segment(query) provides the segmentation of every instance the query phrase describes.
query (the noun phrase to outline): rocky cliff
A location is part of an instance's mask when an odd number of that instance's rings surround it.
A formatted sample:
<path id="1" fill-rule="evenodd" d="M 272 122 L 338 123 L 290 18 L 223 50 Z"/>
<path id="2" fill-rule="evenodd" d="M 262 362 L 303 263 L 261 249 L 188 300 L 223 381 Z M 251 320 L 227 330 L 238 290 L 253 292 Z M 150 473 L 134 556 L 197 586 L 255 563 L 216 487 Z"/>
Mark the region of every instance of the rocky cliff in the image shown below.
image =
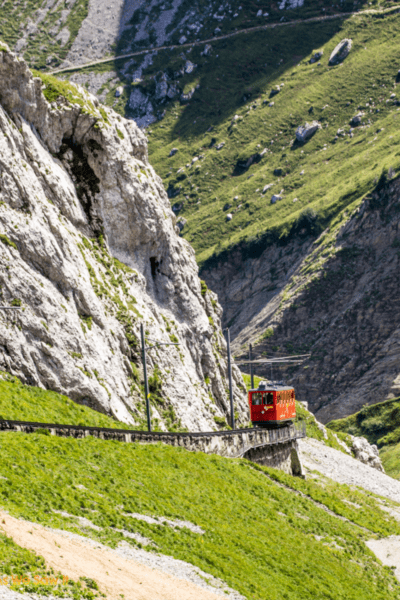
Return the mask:
<path id="1" fill-rule="evenodd" d="M 292 370 L 274 369 L 273 376 L 283 376 L 295 385 L 297 397 L 308 402 L 311 409 L 322 422 L 354 413 L 366 404 L 372 404 L 400 395 L 400 322 L 399 309 L 400 287 L 399 267 L 400 255 L 400 182 L 392 172 L 381 177 L 372 193 L 343 213 L 330 228 L 317 238 L 313 233 L 313 214 L 306 215 L 296 234 L 284 244 L 272 244 L 263 248 L 250 246 L 239 248 L 214 268 L 202 273 L 210 287 L 217 292 L 224 308 L 224 318 L 231 327 L 236 354 L 243 355 L 249 342 L 255 344 L 256 355 L 282 356 L 309 352 L 312 356 L 300 367 Z M 270 368 L 264 369 L 258 367 L 257 374 L 270 376 Z"/>
<path id="2" fill-rule="evenodd" d="M 149 350 L 150 386 L 153 415 L 164 429 L 179 424 L 190 429 L 214 429 L 229 411 L 226 375 L 226 346 L 220 325 L 222 311 L 215 295 L 199 280 L 193 251 L 189 244 L 179 237 L 174 215 L 160 179 L 148 163 L 146 138 L 134 123 L 101 106 L 97 99 L 75 85 L 44 76 L 35 78 L 23 61 L 0 44 L 0 277 L 1 305 L 21 306 L 20 311 L 0 311 L 0 367 L 18 376 L 25 382 L 64 393 L 76 401 L 111 414 L 123 421 L 141 426 L 144 416 L 144 402 L 141 367 L 139 325 L 144 323 L 149 346 L 155 342 L 180 344 L 159 346 Z M 242 423 L 247 420 L 244 386 L 238 369 L 234 368 L 235 408 Z"/>

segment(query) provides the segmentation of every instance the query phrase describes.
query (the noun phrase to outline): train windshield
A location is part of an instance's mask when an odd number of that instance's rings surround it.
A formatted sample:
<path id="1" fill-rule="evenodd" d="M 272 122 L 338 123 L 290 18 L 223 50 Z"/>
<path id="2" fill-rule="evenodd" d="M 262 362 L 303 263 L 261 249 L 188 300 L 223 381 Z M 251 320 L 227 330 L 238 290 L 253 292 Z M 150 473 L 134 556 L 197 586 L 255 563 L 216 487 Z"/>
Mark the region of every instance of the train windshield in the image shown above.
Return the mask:
<path id="1" fill-rule="evenodd" d="M 272 405 L 273 403 L 273 394 L 272 392 L 268 392 L 263 394 L 263 404 L 266 405 Z"/>
<path id="2" fill-rule="evenodd" d="M 262 393 L 257 393 L 257 392 L 252 394 L 252 404 L 255 405 L 261 405 L 262 403 Z"/>

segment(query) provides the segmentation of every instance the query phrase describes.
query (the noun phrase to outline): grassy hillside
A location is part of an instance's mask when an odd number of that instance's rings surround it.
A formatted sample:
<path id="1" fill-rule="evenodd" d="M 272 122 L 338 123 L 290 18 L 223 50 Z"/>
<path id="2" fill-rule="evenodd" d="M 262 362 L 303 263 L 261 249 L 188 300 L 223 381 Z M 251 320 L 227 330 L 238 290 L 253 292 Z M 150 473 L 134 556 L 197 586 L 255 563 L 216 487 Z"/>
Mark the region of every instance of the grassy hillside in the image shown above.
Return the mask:
<path id="1" fill-rule="evenodd" d="M 391 476 L 400 480 L 400 398 L 398 398 L 373 405 L 364 407 L 363 409 L 355 414 L 343 419 L 332 421 L 327 426 L 335 432 L 347 433 L 356 436 L 362 436 L 378 446 L 381 459 L 386 472 Z"/>
<path id="2" fill-rule="evenodd" d="M 132 427 L 116 421 L 110 417 L 74 402 L 67 397 L 52 391 L 22 384 L 17 377 L 13 377 L 6 373 L 0 371 L 0 419 L 33 421 L 47 423 L 70 424 L 126 429 Z"/>
<path id="3" fill-rule="evenodd" d="M 320 600 L 394 600 L 400 597 L 400 587 L 390 568 L 382 566 L 365 545 L 364 540 L 400 533 L 400 525 L 380 507 L 380 501 L 373 496 L 317 477 L 308 482 L 243 460 L 232 460 L 161 445 L 126 444 L 89 438 L 82 440 L 49 436 L 44 434 L 0 433 L 0 506 L 14 516 L 88 536 L 113 547 L 123 540 L 138 548 L 142 544 L 124 536 L 120 530 L 140 534 L 155 543 L 152 550 L 184 560 L 223 580 L 250 600 L 264 600 L 266 588 L 270 600 L 307 600 L 311 597 Z M 33 397 L 33 389 L 19 385 L 10 393 L 11 382 L 1 382 L 2 411 L 11 411 L 14 418 L 35 418 L 47 413 L 53 419 L 64 412 L 68 420 L 81 417 L 80 407 L 69 405 L 68 399 L 39 389 Z M 0 536 L 0 568 L 7 576 L 56 576 L 46 566 L 41 558 L 19 547 L 4 536 Z M 204 534 L 194 533 L 186 528 L 172 528 L 165 524 L 154 525 L 132 517 L 131 513 L 190 521 L 204 530 Z M 97 593 L 81 581 L 58 587 L 58 594 L 90 599 Z M 15 584 L 19 590 L 49 592 L 55 589 L 43 579 L 43 585 Z M 99 414 L 85 408 L 85 422 L 97 422 Z M 35 406 L 29 411 L 26 403 L 35 399 Z"/>
<path id="4" fill-rule="evenodd" d="M 295 25 L 289 28 L 263 31 L 215 42 L 210 57 L 201 56 L 202 46 L 184 54 L 180 51 L 160 52 L 153 57 L 153 64 L 144 71 L 142 83 L 130 84 L 127 77 L 125 93 L 117 103 L 112 90 L 106 99 L 119 111 L 129 114 L 128 97 L 135 84 L 151 98 L 161 74 L 178 72 L 188 59 L 197 65 L 193 72 L 180 78 L 179 85 L 185 93 L 195 90 L 189 102 L 170 101 L 160 106 L 160 112 L 165 111 L 165 118 L 148 128 L 150 160 L 163 179 L 177 213 L 187 221 L 182 233 L 195 247 L 199 264 L 240 242 L 253 246 L 284 238 L 306 227 L 313 233 L 320 232 L 335 219 L 340 222 L 375 185 L 384 167 L 396 170 L 399 166 L 398 147 L 400 133 L 397 126 L 398 108 L 392 95 L 396 87 L 396 47 L 400 39 L 399 14 L 360 15 L 347 19 Z M 353 49 L 342 65 L 332 67 L 328 65 L 330 53 L 339 41 L 345 37 L 353 39 Z M 313 119 L 320 121 L 321 129 L 304 145 L 293 143 L 297 126 Z M 364 113 L 362 125 L 349 134 L 351 120 L 360 110 Z M 324 49 L 321 65 L 309 63 L 313 50 Z M 268 151 L 247 168 L 240 167 L 252 156 L 264 150 Z M 281 90 L 273 99 L 269 97 L 272 87 L 283 83 Z M 281 193 L 283 199 L 271 205 L 271 195 Z M 172 157 L 167 157 L 174 146 L 179 151 Z M 226 220 L 226 213 L 234 214 L 231 221 Z M 273 185 L 266 193 L 262 191 L 267 184 Z"/>
<path id="5" fill-rule="evenodd" d="M 381 566 L 364 544 L 364 539 L 400 533 L 400 525 L 380 509 L 374 498 L 340 485 L 295 479 L 275 470 L 259 467 L 242 460 L 231 460 L 159 445 L 129 445 L 92 439 L 79 440 L 48 437 L 38 434 L 3 434 L 0 439 L 3 460 L 0 469 L 0 504 L 12 514 L 57 528 L 63 528 L 96 538 L 114 547 L 123 537 L 118 528 L 140 534 L 155 542 L 158 551 L 189 562 L 222 579 L 250 599 L 264 600 L 267 588 L 270 600 L 291 599 L 393 599 L 399 597 L 400 587 L 389 568 Z M 185 529 L 172 529 L 165 525 L 152 525 L 128 516 L 132 512 L 187 520 L 205 529 L 203 536 Z M 101 530 L 96 531 L 86 524 L 79 525 L 78 516 L 86 517 Z M 325 512 L 324 506 L 352 522 L 344 522 Z M 293 490 L 303 491 L 305 497 L 298 497 Z M 71 517 L 62 516 L 55 511 L 67 512 Z"/>

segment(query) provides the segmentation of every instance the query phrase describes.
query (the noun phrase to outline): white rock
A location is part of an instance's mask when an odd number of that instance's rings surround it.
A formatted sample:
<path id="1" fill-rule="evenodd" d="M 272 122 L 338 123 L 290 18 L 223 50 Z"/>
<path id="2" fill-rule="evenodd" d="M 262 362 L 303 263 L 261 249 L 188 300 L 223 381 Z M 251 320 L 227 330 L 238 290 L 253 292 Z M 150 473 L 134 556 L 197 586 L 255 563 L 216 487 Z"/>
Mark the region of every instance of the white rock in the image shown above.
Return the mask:
<path id="1" fill-rule="evenodd" d="M 118 86 L 115 92 L 115 97 L 120 97 L 122 94 L 124 89 L 123 86 Z"/>
<path id="2" fill-rule="evenodd" d="M 336 65 L 342 62 L 348 55 L 351 49 L 352 45 L 352 40 L 345 38 L 335 47 L 330 56 L 329 61 L 329 65 Z"/>
<path id="3" fill-rule="evenodd" d="M 181 45 L 185 43 L 186 41 L 187 43 L 187 39 L 186 36 L 182 35 L 180 39 L 179 40 L 179 44 L 181 44 Z"/>
<path id="4" fill-rule="evenodd" d="M 273 195 L 271 198 L 271 204 L 275 204 L 276 202 L 281 200 L 282 198 L 282 196 L 280 195 Z"/>
<path id="5" fill-rule="evenodd" d="M 274 184 L 272 183 L 265 185 L 262 191 L 263 194 L 267 192 Z"/>
<path id="6" fill-rule="evenodd" d="M 232 220 L 233 216 L 231 213 L 228 213 L 226 216 L 226 221 L 228 221 Z"/>
<path id="7" fill-rule="evenodd" d="M 306 122 L 304 125 L 299 126 L 296 131 L 296 138 L 298 141 L 303 143 L 310 139 L 314 133 L 322 126 L 316 121 L 314 121 L 310 124 Z"/>
<path id="8" fill-rule="evenodd" d="M 229 415 L 226 373 L 226 346 L 220 326 L 222 310 L 211 290 L 203 298 L 194 252 L 190 245 L 176 234 L 176 221 L 162 182 L 148 162 L 146 137 L 132 120 L 123 119 L 108 107 L 104 108 L 108 124 L 96 107 L 98 100 L 77 86 L 76 93 L 86 105 L 85 111 L 75 102 L 48 103 L 42 93 L 42 81 L 32 76 L 25 62 L 9 52 L 0 52 L 0 155 L 3 163 L 0 192 L 0 231 L 12 242 L 11 246 L 0 241 L 0 283 L 5 304 L 19 298 L 25 310 L 12 317 L 0 313 L 0 368 L 18 376 L 25 382 L 62 393 L 79 402 L 113 415 L 122 421 L 134 423 L 144 418 L 142 396 L 136 371 L 141 371 L 139 326 L 142 321 L 149 337 L 167 343 L 172 334 L 178 338 L 180 347 L 162 346 L 148 353 L 149 372 L 159 369 L 165 405 L 151 409 L 163 425 L 165 411 L 170 405 L 183 425 L 192 430 L 215 429 L 210 393 L 220 414 Z M 235 368 L 234 396 L 242 422 L 249 420 L 245 389 Z M 12 278 L 7 277 L 7 266 L 12 266 Z"/>

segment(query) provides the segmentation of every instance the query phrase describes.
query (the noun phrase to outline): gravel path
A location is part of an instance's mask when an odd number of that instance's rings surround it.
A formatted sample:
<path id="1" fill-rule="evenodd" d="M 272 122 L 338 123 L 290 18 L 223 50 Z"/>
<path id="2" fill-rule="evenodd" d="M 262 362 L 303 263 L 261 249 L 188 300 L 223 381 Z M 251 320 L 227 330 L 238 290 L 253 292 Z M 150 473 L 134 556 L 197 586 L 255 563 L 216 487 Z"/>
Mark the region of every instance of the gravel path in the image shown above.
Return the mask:
<path id="1" fill-rule="evenodd" d="M 377 470 L 356 460 L 350 456 L 323 444 L 323 443 L 311 438 L 307 438 L 298 440 L 303 466 L 309 471 L 315 470 L 319 472 L 323 475 L 339 483 L 362 487 L 366 490 L 394 501 L 400 503 L 400 482 Z"/>
<path id="2" fill-rule="evenodd" d="M 88 577 L 96 581 L 107 600 L 120 600 L 121 596 L 129 600 L 221 600 L 221 596 L 230 600 L 245 600 L 240 594 L 231 589 L 221 581 L 183 561 L 133 548 L 128 542 L 120 542 L 119 547 L 114 550 L 96 541 L 63 530 L 54 530 L 28 521 L 20 520 L 0 511 L 0 530 L 8 535 L 19 545 L 35 552 L 44 558 L 48 566 L 74 580 L 84 577 Z M 30 594 L 16 595 L 7 588 L 0 588 L 3 592 L 2 600 L 27 600 L 36 596 Z"/>

